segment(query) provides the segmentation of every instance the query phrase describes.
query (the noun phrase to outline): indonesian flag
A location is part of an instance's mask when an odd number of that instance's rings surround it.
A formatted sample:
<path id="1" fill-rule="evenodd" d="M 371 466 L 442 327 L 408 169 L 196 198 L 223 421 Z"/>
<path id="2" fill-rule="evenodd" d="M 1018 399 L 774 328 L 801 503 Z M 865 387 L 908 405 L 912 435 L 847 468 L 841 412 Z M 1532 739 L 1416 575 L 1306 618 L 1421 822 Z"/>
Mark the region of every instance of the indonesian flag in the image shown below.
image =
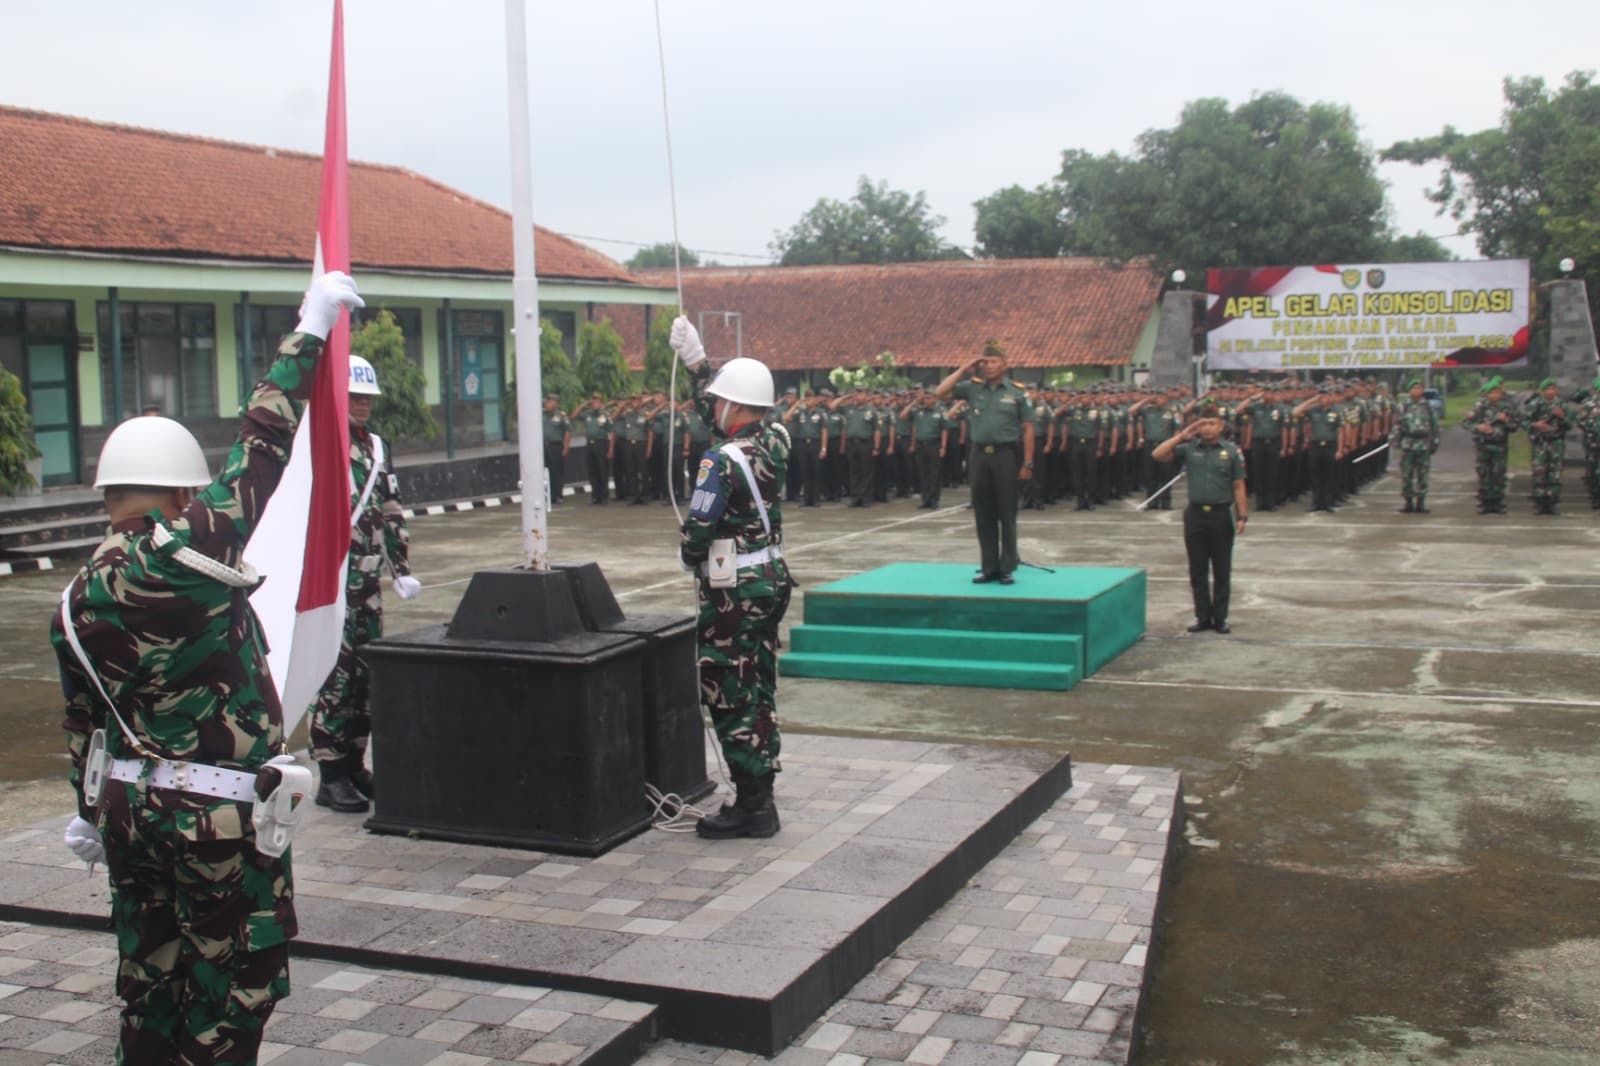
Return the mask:
<path id="1" fill-rule="evenodd" d="M 311 395 L 298 429 L 289 465 L 246 550 L 246 556 L 267 579 L 251 599 L 268 640 L 270 669 L 281 696 L 285 735 L 293 732 L 335 666 L 340 648 L 345 612 L 344 588 L 351 533 L 350 442 L 348 426 L 349 318 L 340 314 L 315 374 Z M 331 65 L 313 280 L 328 270 L 350 271 L 348 171 L 344 81 L 342 0 L 334 0 Z"/>

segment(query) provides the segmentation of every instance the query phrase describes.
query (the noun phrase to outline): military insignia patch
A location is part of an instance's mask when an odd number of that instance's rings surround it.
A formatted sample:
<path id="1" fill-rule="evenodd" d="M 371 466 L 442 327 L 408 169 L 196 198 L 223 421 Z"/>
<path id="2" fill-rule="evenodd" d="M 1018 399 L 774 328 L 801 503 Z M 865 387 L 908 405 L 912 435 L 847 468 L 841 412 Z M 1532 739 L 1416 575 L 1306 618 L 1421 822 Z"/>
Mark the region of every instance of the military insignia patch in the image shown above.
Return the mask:
<path id="1" fill-rule="evenodd" d="M 1386 272 L 1382 269 L 1374 268 L 1367 271 L 1366 278 L 1368 286 L 1373 289 L 1378 289 L 1382 287 L 1386 279 Z"/>
<path id="2" fill-rule="evenodd" d="M 1356 269 L 1346 269 L 1341 272 L 1341 281 L 1346 289 L 1354 289 L 1360 284 L 1361 272 Z"/>

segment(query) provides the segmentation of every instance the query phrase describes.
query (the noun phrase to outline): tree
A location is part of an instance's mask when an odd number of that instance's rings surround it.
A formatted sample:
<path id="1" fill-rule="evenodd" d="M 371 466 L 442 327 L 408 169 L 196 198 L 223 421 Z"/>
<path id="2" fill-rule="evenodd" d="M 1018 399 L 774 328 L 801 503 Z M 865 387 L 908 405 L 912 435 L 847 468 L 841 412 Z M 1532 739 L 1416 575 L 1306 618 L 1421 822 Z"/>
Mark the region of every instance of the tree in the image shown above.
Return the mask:
<path id="1" fill-rule="evenodd" d="M 890 189 L 884 181 L 874 185 L 865 174 L 859 178 L 855 196 L 846 203 L 823 197 L 787 232 L 775 234 L 769 247 L 782 265 L 912 262 L 966 257 L 964 252 L 942 239 L 937 232 L 947 219 L 931 214 L 923 192 L 911 193 Z"/>
<path id="2" fill-rule="evenodd" d="M 671 348 L 668 340 L 673 320 L 681 312 L 676 307 L 668 308 L 658 308 L 652 319 L 647 338 L 644 361 L 643 389 L 647 392 L 667 392 L 673 376 L 673 367 L 677 357 Z M 678 400 L 686 400 L 692 391 L 688 375 L 680 369 L 676 375 Z"/>
<path id="3" fill-rule="evenodd" d="M 1067 234 L 1062 217 L 1063 204 L 1058 190 L 1047 183 L 1030 190 L 1018 185 L 1010 186 L 975 202 L 976 214 L 975 230 L 977 254 L 984 257 L 1007 258 L 1045 258 L 1062 255 Z"/>
<path id="4" fill-rule="evenodd" d="M 696 253 L 679 245 L 679 263 L 675 265 L 674 254 L 674 244 L 670 242 L 661 242 L 638 250 L 626 263 L 628 270 L 636 270 L 658 268 L 671 268 L 677 265 L 687 268 L 703 265 Z"/>
<path id="5" fill-rule="evenodd" d="M 580 325 L 578 337 L 579 373 L 583 395 L 591 395 L 597 392 L 607 401 L 630 391 L 631 377 L 622 348 L 622 339 L 610 321 L 606 320 L 599 323 L 586 322 Z"/>
<path id="6" fill-rule="evenodd" d="M 540 382 L 544 395 L 557 394 L 562 408 L 571 410 L 583 392 L 582 383 L 561 343 L 564 335 L 549 319 L 540 318 L 539 347 L 541 359 Z M 502 408 L 509 425 L 516 425 L 518 421 L 518 408 L 515 372 L 516 362 L 513 357 Z"/>
<path id="7" fill-rule="evenodd" d="M 19 489 L 32 487 L 36 483 L 27 466 L 29 461 L 39 457 L 40 453 L 31 436 L 31 420 L 19 378 L 0 366 L 0 490 L 13 497 Z"/>
<path id="8" fill-rule="evenodd" d="M 1381 154 L 1385 160 L 1443 164 L 1444 170 L 1429 199 L 1476 238 L 1478 252 L 1489 258 L 1525 257 L 1531 260 L 1535 277 L 1557 277 L 1561 258 L 1574 258 L 1580 276 L 1600 267 L 1600 180 L 1596 180 L 1595 161 L 1600 158 L 1600 85 L 1594 84 L 1592 72 L 1572 72 L 1560 88 L 1552 92 L 1542 78 L 1506 78 L 1502 84 L 1506 103 L 1499 126 L 1466 135 L 1448 126 L 1438 135 L 1395 143 Z M 1590 291 L 1591 313 L 1600 318 L 1600 286 Z"/>
<path id="9" fill-rule="evenodd" d="M 1343 105 L 1316 103 L 1307 106 L 1285 93 L 1261 93 L 1235 108 L 1217 97 L 1188 102 L 1174 128 L 1149 130 L 1138 137 L 1133 155 L 1065 150 L 1056 179 L 1030 192 L 1014 186 L 978 202 L 977 235 L 985 253 L 1000 255 L 1088 255 L 1122 262 L 1144 257 L 1159 274 L 1180 266 L 1196 277 L 1209 267 L 1373 260 L 1385 254 L 1391 237 L 1383 185 L 1376 174 L 1373 152 L 1361 141 L 1355 115 Z"/>
<path id="10" fill-rule="evenodd" d="M 374 403 L 369 427 L 387 441 L 430 440 L 438 435 L 438 427 L 426 402 L 426 378 L 423 370 L 411 361 L 406 354 L 403 333 L 392 312 L 381 308 L 375 317 L 369 318 L 351 337 L 350 350 L 372 364 L 382 391 Z"/>

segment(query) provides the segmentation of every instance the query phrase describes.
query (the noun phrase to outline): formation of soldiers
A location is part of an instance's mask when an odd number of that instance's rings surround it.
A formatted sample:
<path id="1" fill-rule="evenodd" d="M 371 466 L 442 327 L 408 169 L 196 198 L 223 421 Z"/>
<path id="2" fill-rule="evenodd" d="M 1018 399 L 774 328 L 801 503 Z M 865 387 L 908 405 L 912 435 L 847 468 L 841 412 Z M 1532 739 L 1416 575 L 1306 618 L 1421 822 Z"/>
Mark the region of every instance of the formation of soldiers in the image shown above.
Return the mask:
<path id="1" fill-rule="evenodd" d="M 1396 463 L 1402 476 L 1403 513 L 1428 514 L 1429 467 L 1443 433 L 1438 414 L 1414 378 L 1397 398 L 1384 382 L 1343 377 L 1315 383 L 1290 378 L 1222 385 L 1197 398 L 1189 386 L 1155 387 L 1106 382 L 1075 388 L 1028 387 L 1035 433 L 1037 474 L 1022 486 L 1019 504 L 1025 510 L 1063 504 L 1082 510 L 1160 490 L 1149 509 L 1170 510 L 1176 465 L 1154 460 L 1154 447 L 1194 420 L 1199 403 L 1215 404 L 1226 427 L 1224 438 L 1238 444 L 1247 462 L 1248 484 L 1257 512 L 1304 501 L 1311 511 L 1332 512 Z M 790 388 L 766 417 L 785 426 L 793 445 L 786 500 L 808 507 L 837 503 L 858 507 L 919 496 L 922 509 L 940 507 L 943 488 L 967 483 L 970 413 L 962 402 L 938 403 L 933 390 L 919 385 L 904 389 L 819 390 L 803 397 Z M 666 394 L 653 393 L 607 402 L 595 395 L 572 412 L 570 429 L 601 445 L 587 449 L 592 503 L 614 499 L 638 504 L 668 500 L 668 477 L 681 500 L 687 473 L 711 444 L 711 429 L 690 405 L 678 405 L 674 424 Z M 1577 432 L 1584 446 L 1583 484 L 1592 506 L 1600 510 L 1600 378 L 1590 390 L 1563 400 L 1548 379 L 1525 401 L 1510 400 L 1498 377 L 1484 385 L 1480 401 L 1463 421 L 1477 448 L 1480 514 L 1505 513 L 1508 437 L 1525 430 L 1533 444 L 1532 489 L 1536 514 L 1558 513 L 1560 458 L 1567 435 Z"/>
<path id="2" fill-rule="evenodd" d="M 940 404 L 932 390 L 916 385 L 908 389 L 820 390 L 802 398 L 791 388 L 771 410 L 766 421 L 782 423 L 793 444 L 786 499 L 808 507 L 837 502 L 857 508 L 918 495 L 924 508 L 940 507 L 942 488 L 967 483 L 970 413 L 962 401 Z M 1331 510 L 1388 466 L 1388 450 L 1357 463 L 1364 453 L 1384 443 L 1394 427 L 1396 407 L 1386 388 L 1369 380 L 1321 384 L 1281 381 L 1216 387 L 1205 395 L 1247 457 L 1257 509 L 1269 511 L 1312 494 L 1316 510 Z M 1036 444 L 1037 475 L 1024 484 L 1020 506 L 1034 510 L 1064 502 L 1083 510 L 1162 488 L 1177 474 L 1174 464 L 1154 461 L 1154 447 L 1195 418 L 1198 401 L 1188 386 L 1161 388 L 1102 383 L 1079 388 L 1028 390 Z M 571 423 L 590 443 L 587 462 L 592 503 L 667 501 L 669 476 L 680 497 L 686 473 L 711 444 L 711 429 L 691 406 L 679 405 L 674 422 L 666 395 L 652 393 L 609 402 L 593 396 L 572 412 Z M 1150 507 L 1171 509 L 1170 487 Z"/>

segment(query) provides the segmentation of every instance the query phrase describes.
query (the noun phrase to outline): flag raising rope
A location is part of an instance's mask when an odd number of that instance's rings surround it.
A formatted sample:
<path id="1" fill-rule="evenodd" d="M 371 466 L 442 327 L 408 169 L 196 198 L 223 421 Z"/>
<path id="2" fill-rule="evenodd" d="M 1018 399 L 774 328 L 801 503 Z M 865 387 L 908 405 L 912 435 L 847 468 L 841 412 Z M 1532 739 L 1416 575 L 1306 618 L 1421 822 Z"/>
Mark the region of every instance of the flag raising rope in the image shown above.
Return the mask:
<path id="1" fill-rule="evenodd" d="M 295 440 L 290 463 L 245 553 L 267 580 L 251 598 L 269 645 L 269 666 L 281 696 L 286 736 L 298 725 L 337 661 L 345 615 L 344 587 L 350 540 L 351 491 L 349 469 L 348 389 L 350 329 L 348 316 L 340 313 L 330 333 Z M 334 0 L 328 103 L 312 280 L 331 270 L 350 271 L 349 207 L 342 0 Z"/>

